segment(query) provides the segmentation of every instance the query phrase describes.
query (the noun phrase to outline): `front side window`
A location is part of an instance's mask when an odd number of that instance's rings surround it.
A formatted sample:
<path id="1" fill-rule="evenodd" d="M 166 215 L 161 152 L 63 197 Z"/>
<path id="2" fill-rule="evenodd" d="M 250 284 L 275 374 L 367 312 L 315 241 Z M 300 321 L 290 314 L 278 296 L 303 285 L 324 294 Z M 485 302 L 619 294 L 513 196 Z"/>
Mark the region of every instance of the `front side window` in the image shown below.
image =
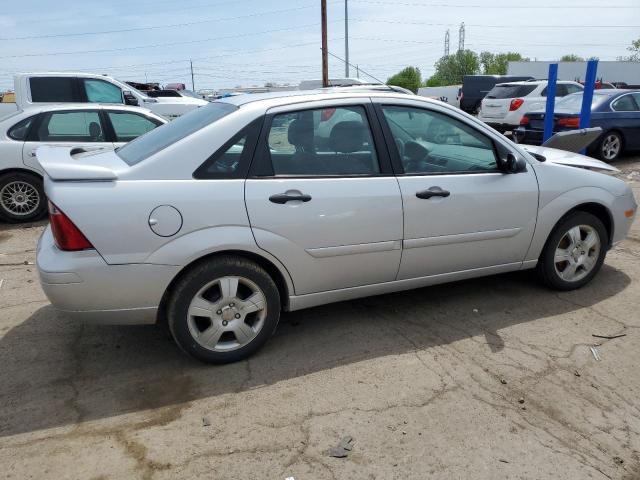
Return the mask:
<path id="1" fill-rule="evenodd" d="M 94 79 L 84 79 L 83 82 L 88 103 L 112 103 L 123 104 L 123 97 L 121 89 L 117 86 L 111 83 L 102 80 Z"/>
<path id="2" fill-rule="evenodd" d="M 403 106 L 383 106 L 382 109 L 392 134 L 405 174 L 437 174 L 498 172 L 498 167 L 493 143 L 490 138 L 463 122 L 438 112 Z"/>
<path id="3" fill-rule="evenodd" d="M 36 133 L 38 141 L 45 142 L 101 142 L 105 141 L 98 111 L 73 111 L 71 112 L 50 112 L 42 114 L 42 119 Z"/>
<path id="4" fill-rule="evenodd" d="M 29 79 L 30 84 L 31 96 L 32 102 L 39 103 L 57 103 L 78 102 L 82 101 L 77 91 L 76 84 L 77 80 L 73 77 L 33 77 Z"/>
<path id="5" fill-rule="evenodd" d="M 635 101 L 632 96 L 633 95 L 628 94 L 621 97 L 614 101 L 612 105 L 612 109 L 616 111 L 637 111 L 638 107 Z"/>
<path id="6" fill-rule="evenodd" d="M 268 136 L 268 152 L 274 175 L 300 175 L 304 176 L 343 175 L 374 175 L 379 173 L 380 169 L 367 116 L 364 108 L 360 106 L 350 106 L 309 110 L 279 114 L 274 116 Z"/>
<path id="7" fill-rule="evenodd" d="M 162 123 L 156 122 L 142 115 L 126 112 L 110 112 L 107 113 L 114 130 L 116 142 L 128 142 L 154 129 Z"/>
<path id="8" fill-rule="evenodd" d="M 34 120 L 37 116 L 32 116 L 22 120 L 12 127 L 8 132 L 8 136 L 13 139 L 16 140 L 24 141 Z"/>

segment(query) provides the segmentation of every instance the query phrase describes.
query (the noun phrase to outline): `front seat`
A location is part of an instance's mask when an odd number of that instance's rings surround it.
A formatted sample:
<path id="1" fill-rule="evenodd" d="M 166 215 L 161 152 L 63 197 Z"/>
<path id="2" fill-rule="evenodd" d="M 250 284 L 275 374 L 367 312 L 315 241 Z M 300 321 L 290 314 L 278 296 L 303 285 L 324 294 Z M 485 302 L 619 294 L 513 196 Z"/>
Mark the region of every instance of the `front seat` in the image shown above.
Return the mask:
<path id="1" fill-rule="evenodd" d="M 330 133 L 329 142 L 330 147 L 336 154 L 330 167 L 331 173 L 352 174 L 371 174 L 378 173 L 378 169 L 375 165 L 375 159 L 371 152 L 372 144 L 368 147 L 364 145 L 365 141 L 365 128 L 362 122 L 356 121 L 345 121 L 335 124 Z"/>
<path id="2" fill-rule="evenodd" d="M 315 163 L 316 156 L 314 146 L 314 131 L 312 122 L 305 122 L 296 119 L 289 124 L 288 133 L 288 143 L 296 148 L 291 157 L 290 163 L 285 170 L 295 174 L 304 174 L 316 172 L 318 167 Z"/>
<path id="3" fill-rule="evenodd" d="M 89 125 L 89 135 L 92 141 L 101 141 L 102 139 L 102 133 L 100 125 L 96 122 L 91 122 Z"/>

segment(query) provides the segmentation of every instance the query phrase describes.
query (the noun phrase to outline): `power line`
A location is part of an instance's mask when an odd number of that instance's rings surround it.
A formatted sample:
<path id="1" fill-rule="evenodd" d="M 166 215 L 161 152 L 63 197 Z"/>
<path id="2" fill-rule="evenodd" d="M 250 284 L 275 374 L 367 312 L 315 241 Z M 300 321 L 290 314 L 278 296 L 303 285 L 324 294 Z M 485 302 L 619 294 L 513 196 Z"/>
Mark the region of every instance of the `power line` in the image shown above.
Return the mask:
<path id="1" fill-rule="evenodd" d="M 502 25 L 480 24 L 471 24 L 465 22 L 465 26 L 489 28 L 513 28 L 517 29 L 534 28 L 590 28 L 640 28 L 640 25 Z M 409 25 L 432 26 L 443 26 L 450 27 L 454 25 L 450 23 L 436 23 L 407 20 L 387 20 L 365 19 L 351 18 L 350 21 L 368 23 L 379 23 L 392 24 Z"/>
<path id="2" fill-rule="evenodd" d="M 352 64 L 349 65 L 355 68 L 358 68 L 358 70 L 376 81 L 380 83 L 386 83 L 363 70 L 357 66 Z M 334 54 L 329 51 L 327 53 L 331 56 L 341 61 L 346 63 L 346 60 L 345 60 Z"/>
<path id="3" fill-rule="evenodd" d="M 302 6 L 277 10 L 273 10 L 257 13 L 253 13 L 231 17 L 213 18 L 189 22 L 132 28 L 104 31 L 54 34 L 14 37 L 6 37 L 0 38 L 0 41 L 9 41 L 22 40 L 71 37 L 105 35 L 119 33 L 125 33 L 137 31 L 143 31 L 166 28 L 170 28 L 190 26 L 216 22 L 227 21 L 283 13 L 300 10 L 316 7 L 315 3 Z"/>
<path id="4" fill-rule="evenodd" d="M 215 37 L 204 39 L 156 44 L 108 49 L 86 50 L 59 52 L 51 52 L 1 56 L 0 59 L 32 57 L 39 57 L 61 55 L 72 55 L 94 53 L 99 53 L 123 51 L 163 47 L 192 44 L 213 41 L 238 38 L 278 32 L 302 29 L 318 26 L 319 22 L 292 27 L 285 27 L 277 29 L 267 30 L 263 31 Z M 343 20 L 336 20 L 330 23 L 332 23 Z"/>
<path id="5" fill-rule="evenodd" d="M 573 9 L 577 8 L 582 9 L 596 9 L 601 10 L 605 7 L 607 10 L 614 9 L 636 9 L 638 5 L 620 5 L 592 6 L 576 5 L 572 6 L 554 5 L 530 5 L 526 6 L 522 5 L 497 5 L 475 4 L 458 4 L 454 5 L 447 3 L 424 3 L 394 2 L 378 0 L 351 0 L 358 3 L 399 6 L 422 7 L 457 8 L 506 9 Z"/>

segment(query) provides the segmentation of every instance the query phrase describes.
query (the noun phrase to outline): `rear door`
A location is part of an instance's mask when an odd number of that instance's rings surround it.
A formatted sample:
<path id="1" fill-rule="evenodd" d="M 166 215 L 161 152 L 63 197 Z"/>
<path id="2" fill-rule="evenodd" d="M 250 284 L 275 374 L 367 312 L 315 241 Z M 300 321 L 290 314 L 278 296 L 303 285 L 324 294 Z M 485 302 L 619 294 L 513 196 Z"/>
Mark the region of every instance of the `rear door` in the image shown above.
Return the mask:
<path id="1" fill-rule="evenodd" d="M 640 148 L 640 111 L 639 109 L 640 93 L 629 93 L 616 98 L 611 104 L 612 113 L 607 113 L 602 126 L 605 131 L 614 129 L 622 132 L 625 149 L 635 149 Z"/>
<path id="2" fill-rule="evenodd" d="M 357 102 L 342 100 L 285 107 L 268 113 L 245 190 L 245 200 L 253 233 L 259 246 L 279 259 L 291 274 L 297 295 L 391 281 L 395 279 L 400 264 L 403 221 L 401 196 L 397 180 L 392 174 L 387 152 L 379 147 L 384 144 L 369 99 L 362 99 Z M 328 132 L 324 123 L 333 123 Z"/>
<path id="3" fill-rule="evenodd" d="M 495 142 L 485 132 L 447 111 L 394 100 L 393 104 L 386 104 L 380 99 L 379 116 L 386 121 L 384 126 L 388 144 L 396 146 L 392 155 L 402 194 L 404 210 L 404 236 L 402 260 L 398 280 L 494 267 L 518 269 L 530 245 L 536 222 L 538 203 L 538 185 L 533 169 L 515 174 L 504 174 L 498 168 L 498 153 Z"/>
<path id="4" fill-rule="evenodd" d="M 39 115 L 23 147 L 22 157 L 25 164 L 33 168 L 40 169 L 35 152 L 37 148 L 43 145 L 75 147 L 81 147 L 87 150 L 106 148 L 113 148 L 113 144 L 105 131 L 101 113 L 99 109 L 87 109 L 85 110 L 72 110 L 44 112 Z"/>

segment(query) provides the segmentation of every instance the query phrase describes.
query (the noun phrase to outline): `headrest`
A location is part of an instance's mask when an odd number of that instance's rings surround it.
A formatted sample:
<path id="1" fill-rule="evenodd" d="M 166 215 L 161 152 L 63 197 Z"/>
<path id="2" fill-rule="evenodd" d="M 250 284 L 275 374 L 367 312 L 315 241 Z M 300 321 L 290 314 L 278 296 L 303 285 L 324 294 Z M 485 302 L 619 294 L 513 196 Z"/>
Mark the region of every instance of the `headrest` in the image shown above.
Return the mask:
<path id="1" fill-rule="evenodd" d="M 288 133 L 288 143 L 297 147 L 310 147 L 313 143 L 313 125 L 309 122 L 303 122 L 299 120 L 294 120 L 289 124 Z"/>
<path id="2" fill-rule="evenodd" d="M 95 138 L 99 138 L 101 135 L 101 129 L 100 125 L 96 122 L 91 122 L 89 125 L 89 133 L 90 137 Z"/>
<path id="3" fill-rule="evenodd" d="M 365 131 L 363 123 L 356 121 L 345 121 L 335 124 L 330 133 L 330 143 L 331 147 L 335 152 L 344 153 L 351 153 L 361 150 L 364 142 L 364 137 Z"/>

